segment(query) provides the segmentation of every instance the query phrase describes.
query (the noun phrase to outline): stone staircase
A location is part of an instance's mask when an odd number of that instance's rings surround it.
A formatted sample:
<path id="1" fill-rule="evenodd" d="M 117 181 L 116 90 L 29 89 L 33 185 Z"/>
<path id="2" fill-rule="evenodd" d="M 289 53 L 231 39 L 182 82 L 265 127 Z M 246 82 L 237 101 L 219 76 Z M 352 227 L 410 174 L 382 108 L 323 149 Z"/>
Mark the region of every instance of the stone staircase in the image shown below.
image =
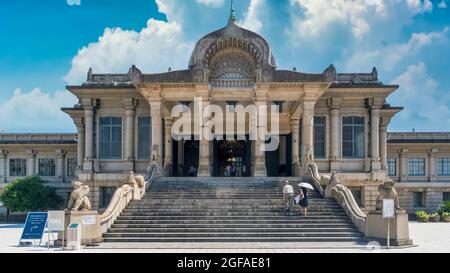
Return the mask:
<path id="1" fill-rule="evenodd" d="M 278 179 L 260 178 L 159 178 L 151 186 L 144 199 L 130 203 L 127 209 L 122 213 L 104 236 L 104 243 L 148 243 L 215 242 L 345 242 L 357 243 L 362 240 L 363 236 L 353 225 L 339 205 L 333 199 L 322 199 L 316 191 L 310 191 L 310 205 L 308 217 L 304 217 L 298 209 L 291 215 L 284 211 L 284 204 L 282 198 L 283 183 Z M 297 185 L 300 180 L 290 183 Z M 300 192 L 297 186 L 294 191 Z"/>

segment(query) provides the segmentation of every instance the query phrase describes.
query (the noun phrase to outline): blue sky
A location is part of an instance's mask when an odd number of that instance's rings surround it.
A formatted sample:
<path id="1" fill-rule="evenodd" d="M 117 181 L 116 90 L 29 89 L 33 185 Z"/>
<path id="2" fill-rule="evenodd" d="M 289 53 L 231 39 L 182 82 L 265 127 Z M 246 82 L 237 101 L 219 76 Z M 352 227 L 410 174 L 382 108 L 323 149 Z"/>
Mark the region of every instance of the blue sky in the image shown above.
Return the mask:
<path id="1" fill-rule="evenodd" d="M 77 100 L 65 90 L 65 84 L 81 84 L 89 67 L 93 67 L 96 72 L 126 72 L 131 65 L 135 64 L 146 73 L 166 71 L 169 66 L 175 69 L 186 69 L 190 53 L 196 41 L 204 35 L 225 25 L 229 14 L 229 0 L 108 0 L 52 0 L 46 1 L 18 0 L 4 2 L 0 11 L 0 35 L 3 39 L 0 45 L 0 129 L 9 132 L 75 132 L 74 123 L 58 108 L 75 104 Z M 293 67 L 305 72 L 321 72 L 330 64 L 335 64 L 339 72 L 368 72 L 376 65 L 382 81 L 387 84 L 400 84 L 402 88 L 388 99 L 392 105 L 407 108 L 393 120 L 389 131 L 450 131 L 450 0 L 250 0 L 236 0 L 239 24 L 263 35 L 271 45 L 279 68 L 289 69 Z"/>

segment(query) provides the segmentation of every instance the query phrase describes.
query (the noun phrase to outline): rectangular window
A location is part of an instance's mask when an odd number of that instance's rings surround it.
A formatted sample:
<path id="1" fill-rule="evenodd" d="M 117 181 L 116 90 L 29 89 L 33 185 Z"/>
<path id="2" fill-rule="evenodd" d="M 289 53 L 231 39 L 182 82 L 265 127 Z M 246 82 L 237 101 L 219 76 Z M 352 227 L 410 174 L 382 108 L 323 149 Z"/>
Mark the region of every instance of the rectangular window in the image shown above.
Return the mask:
<path id="1" fill-rule="evenodd" d="M 67 176 L 70 177 L 74 177 L 75 175 L 76 170 L 77 166 L 77 159 L 75 158 L 68 158 L 67 161 Z"/>
<path id="2" fill-rule="evenodd" d="M 138 159 L 150 159 L 151 149 L 151 117 L 139 117 L 138 122 Z"/>
<path id="3" fill-rule="evenodd" d="M 101 117 L 100 120 L 100 159 L 122 159 L 122 118 L 118 117 Z"/>
<path id="4" fill-rule="evenodd" d="M 409 158 L 408 161 L 408 175 L 411 176 L 425 176 L 425 159 L 423 158 Z"/>
<path id="5" fill-rule="evenodd" d="M 414 192 L 413 195 L 413 204 L 414 208 L 423 208 L 425 207 L 424 192 Z"/>
<path id="6" fill-rule="evenodd" d="M 325 158 L 326 156 L 326 118 L 324 117 L 314 117 L 314 156 L 317 158 Z"/>
<path id="7" fill-rule="evenodd" d="M 55 161 L 54 159 L 42 158 L 38 160 L 38 172 L 39 176 L 50 177 L 55 176 Z"/>
<path id="8" fill-rule="evenodd" d="M 114 187 L 100 187 L 100 208 L 107 208 L 116 190 L 116 188 Z"/>
<path id="9" fill-rule="evenodd" d="M 443 192 L 443 202 L 446 202 L 450 201 L 450 192 Z"/>
<path id="10" fill-rule="evenodd" d="M 387 159 L 388 175 L 391 176 L 396 176 L 396 158 L 389 158 Z"/>
<path id="11" fill-rule="evenodd" d="M 10 159 L 9 164 L 9 176 L 26 176 L 26 159 Z"/>
<path id="12" fill-rule="evenodd" d="M 346 158 L 365 158 L 365 117 L 343 117 L 342 133 L 342 137 L 343 157 Z"/>
<path id="13" fill-rule="evenodd" d="M 437 175 L 440 176 L 450 176 L 450 158 L 438 158 L 437 161 Z"/>

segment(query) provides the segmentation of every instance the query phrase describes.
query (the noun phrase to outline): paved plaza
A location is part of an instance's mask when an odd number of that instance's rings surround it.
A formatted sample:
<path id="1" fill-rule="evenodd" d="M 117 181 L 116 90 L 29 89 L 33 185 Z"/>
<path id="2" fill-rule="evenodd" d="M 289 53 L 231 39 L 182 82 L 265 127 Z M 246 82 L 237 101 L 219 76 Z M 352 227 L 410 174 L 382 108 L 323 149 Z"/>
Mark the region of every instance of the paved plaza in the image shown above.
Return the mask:
<path id="1" fill-rule="evenodd" d="M 306 244 L 296 243 L 263 243 L 259 244 L 251 243 L 247 244 L 243 243 L 221 243 L 181 244 L 150 244 L 146 245 L 138 244 L 102 244 L 98 247 L 84 249 L 79 252 L 84 253 L 193 253 L 432 253 L 436 252 L 441 253 L 450 253 L 450 223 L 422 223 L 410 222 L 410 228 L 411 236 L 414 242 L 414 247 L 383 249 L 376 246 L 376 244 L 368 246 L 362 245 L 327 243 L 310 243 Z M 5 224 L 0 226 L 0 253 L 42 253 L 51 252 L 58 253 L 62 252 L 67 253 L 73 253 L 77 251 L 63 251 L 59 249 L 53 249 L 47 250 L 46 247 L 33 248 L 29 247 L 16 247 L 22 231 L 22 225 Z M 42 245 L 46 243 L 48 234 L 44 234 Z"/>

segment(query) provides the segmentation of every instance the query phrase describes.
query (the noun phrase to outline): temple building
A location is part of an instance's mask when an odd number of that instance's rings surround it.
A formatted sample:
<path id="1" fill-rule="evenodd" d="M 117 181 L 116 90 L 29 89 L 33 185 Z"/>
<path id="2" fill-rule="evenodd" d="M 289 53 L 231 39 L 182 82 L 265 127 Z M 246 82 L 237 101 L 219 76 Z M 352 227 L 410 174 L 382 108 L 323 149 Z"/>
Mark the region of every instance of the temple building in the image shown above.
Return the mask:
<path id="1" fill-rule="evenodd" d="M 341 182 L 351 189 L 357 201 L 365 211 L 374 209 L 379 186 L 390 177 L 397 182 L 401 205 L 411 213 L 420 208 L 434 210 L 444 200 L 450 200 L 450 133 L 388 133 L 387 129 L 392 118 L 404 108 L 388 105 L 387 98 L 400 87 L 384 84 L 379 78 L 376 68 L 367 73 L 341 73 L 332 65 L 315 74 L 277 68 L 275 57 L 266 39 L 236 24 L 236 18 L 233 12 L 226 26 L 201 38 L 193 51 L 186 70 L 170 71 L 157 74 L 147 74 L 133 65 L 126 74 L 97 74 L 91 68 L 83 84 L 66 88 L 80 100 L 76 106 L 61 109 L 72 118 L 77 130 L 76 134 L 0 134 L 0 189 L 19 176 L 40 175 L 65 198 L 71 192 L 71 180 L 79 180 L 91 187 L 90 198 L 95 208 L 104 208 L 117 187 L 123 185 L 128 173 L 145 174 L 150 164 L 155 162 L 161 176 L 183 177 L 188 176 L 211 177 L 308 177 L 308 164 L 315 163 L 322 174 L 337 172 Z M 194 112 L 196 98 L 201 100 L 201 107 L 215 105 L 225 109 L 251 106 L 278 106 L 279 124 L 258 124 L 258 129 L 279 127 L 279 146 L 275 151 L 261 151 L 265 141 L 250 138 L 250 117 L 245 115 L 245 128 L 239 128 L 243 137 L 234 139 L 225 138 L 221 132 L 212 140 L 198 137 L 205 127 L 200 128 L 178 140 L 172 138 L 172 128 L 179 118 L 172 115 L 173 108 L 179 104 Z M 232 124 L 238 124 L 235 116 L 230 119 Z M 230 122 L 228 115 L 223 124 Z"/>

